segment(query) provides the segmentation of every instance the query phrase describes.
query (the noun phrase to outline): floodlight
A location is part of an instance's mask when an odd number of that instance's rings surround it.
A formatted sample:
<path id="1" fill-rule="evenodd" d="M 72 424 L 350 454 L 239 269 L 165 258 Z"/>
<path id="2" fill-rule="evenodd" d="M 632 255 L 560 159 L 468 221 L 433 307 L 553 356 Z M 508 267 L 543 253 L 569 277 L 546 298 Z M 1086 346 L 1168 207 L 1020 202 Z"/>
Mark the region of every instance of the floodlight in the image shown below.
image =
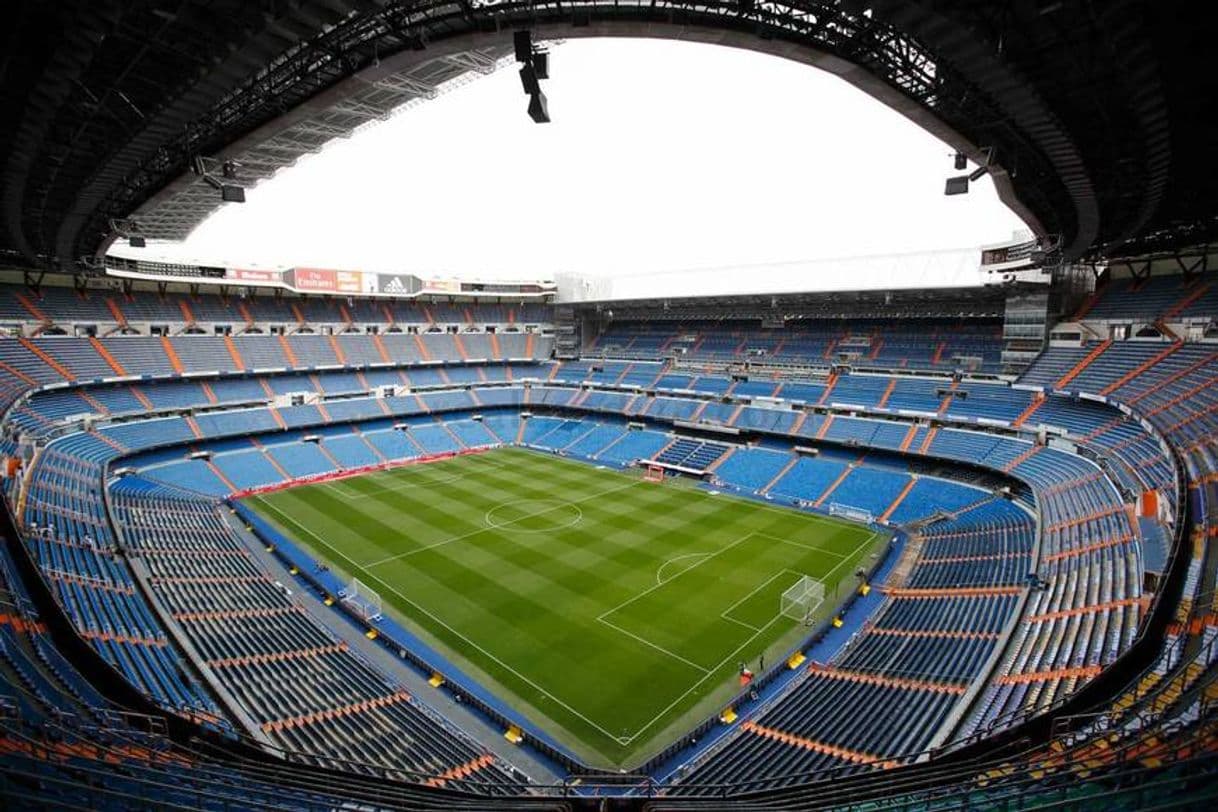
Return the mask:
<path id="1" fill-rule="evenodd" d="M 519 74 L 524 92 L 529 95 L 534 95 L 540 93 L 539 77 L 533 65 L 526 63 L 520 69 Z"/>
<path id="2" fill-rule="evenodd" d="M 967 159 L 963 152 L 956 152 L 954 158 L 954 169 L 958 171 L 962 171 L 966 169 L 967 163 Z"/>
<path id="3" fill-rule="evenodd" d="M 528 108 L 528 113 L 535 123 L 549 123 L 551 119 L 549 118 L 547 101 L 544 93 L 539 91 L 530 96 L 530 102 Z"/>
<path id="4" fill-rule="evenodd" d="M 225 202 L 245 203 L 245 191 L 243 187 L 236 185 L 223 183 L 215 177 L 210 175 L 203 175 L 203 181 L 221 193 L 221 200 Z"/>
<path id="5" fill-rule="evenodd" d="M 531 61 L 532 55 L 532 47 L 531 32 L 527 30 L 514 31 L 513 39 L 516 62 L 527 63 Z"/>
<path id="6" fill-rule="evenodd" d="M 976 181 L 986 174 L 993 159 L 993 148 L 985 148 L 984 153 L 983 163 L 968 175 L 955 176 L 947 179 L 945 187 L 945 195 L 967 194 L 969 190 L 969 184 Z M 955 167 L 959 170 L 965 168 L 964 157 L 962 153 L 956 153 Z"/>
<path id="7" fill-rule="evenodd" d="M 550 121 L 547 100 L 541 90 L 539 82 L 549 77 L 548 68 L 548 53 L 533 46 L 531 31 L 521 30 L 513 33 L 513 42 L 516 61 L 522 63 L 519 73 L 523 91 L 530 97 L 528 113 L 535 123 L 546 123 Z"/>

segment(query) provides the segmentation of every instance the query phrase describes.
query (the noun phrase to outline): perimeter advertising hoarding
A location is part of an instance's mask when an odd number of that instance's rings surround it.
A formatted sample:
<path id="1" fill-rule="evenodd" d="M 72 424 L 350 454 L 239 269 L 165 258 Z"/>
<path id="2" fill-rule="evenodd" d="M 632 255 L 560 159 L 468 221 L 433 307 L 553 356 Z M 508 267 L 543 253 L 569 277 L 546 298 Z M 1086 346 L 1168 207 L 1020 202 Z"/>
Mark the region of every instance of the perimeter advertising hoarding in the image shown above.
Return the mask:
<path id="1" fill-rule="evenodd" d="M 227 268 L 224 278 L 229 281 L 259 283 L 283 283 L 283 273 L 278 270 Z"/>
<path id="2" fill-rule="evenodd" d="M 376 291 L 376 281 L 373 274 L 360 271 L 336 271 L 336 282 L 338 293 L 371 293 Z"/>
<path id="3" fill-rule="evenodd" d="M 428 293 L 455 294 L 461 292 L 461 285 L 459 281 L 450 279 L 433 279 L 423 282 L 423 292 Z"/>
<path id="4" fill-rule="evenodd" d="M 328 269 L 294 268 L 288 272 L 289 276 L 288 282 L 290 286 L 300 291 L 333 292 L 337 289 L 336 271 Z"/>
<path id="5" fill-rule="evenodd" d="M 375 280 L 369 280 L 369 285 L 365 285 L 366 274 L 360 271 L 350 271 L 327 269 L 297 267 L 290 270 L 288 284 L 297 290 L 304 292 L 339 293 L 356 294 L 375 291 Z"/>
<path id="6" fill-rule="evenodd" d="M 409 295 L 419 291 L 420 283 L 417 277 L 409 274 L 401 274 L 381 273 L 376 275 L 378 282 L 376 292 L 389 295 Z"/>
<path id="7" fill-rule="evenodd" d="M 1035 240 L 1026 240 L 1022 242 L 1005 245 L 983 248 L 981 256 L 981 266 L 1000 265 L 1018 261 L 1032 261 L 1033 257 L 1039 246 Z"/>
<path id="8" fill-rule="evenodd" d="M 1010 252 L 1009 247 L 1002 247 L 1002 248 L 983 250 L 981 258 L 981 266 L 997 264 L 1002 264 L 1008 261 Z"/>

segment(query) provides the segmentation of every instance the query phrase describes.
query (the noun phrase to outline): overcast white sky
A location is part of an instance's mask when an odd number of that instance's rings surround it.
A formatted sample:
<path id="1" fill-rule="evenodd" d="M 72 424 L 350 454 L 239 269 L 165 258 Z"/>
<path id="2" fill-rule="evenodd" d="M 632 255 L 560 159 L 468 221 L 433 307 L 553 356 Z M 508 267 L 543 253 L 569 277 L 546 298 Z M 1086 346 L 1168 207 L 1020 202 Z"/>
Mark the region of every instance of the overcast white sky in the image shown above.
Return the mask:
<path id="1" fill-rule="evenodd" d="M 173 253 L 178 257 L 231 264 L 304 265 L 342 268 L 527 277 L 570 271 L 599 275 L 654 269 L 711 267 L 967 247 L 1006 240 L 1024 224 L 999 202 L 988 179 L 974 185 L 968 196 L 944 197 L 943 179 L 953 173 L 949 148 L 902 117 L 829 74 L 792 62 L 747 51 L 677 42 L 597 39 L 564 42 L 551 55 L 551 79 L 543 83 L 553 123 L 532 124 L 514 66 L 478 80 L 345 141 L 340 141 L 247 193 L 247 204 L 225 206 Z M 117 246 L 114 252 L 151 257 L 160 247 L 140 252 Z"/>

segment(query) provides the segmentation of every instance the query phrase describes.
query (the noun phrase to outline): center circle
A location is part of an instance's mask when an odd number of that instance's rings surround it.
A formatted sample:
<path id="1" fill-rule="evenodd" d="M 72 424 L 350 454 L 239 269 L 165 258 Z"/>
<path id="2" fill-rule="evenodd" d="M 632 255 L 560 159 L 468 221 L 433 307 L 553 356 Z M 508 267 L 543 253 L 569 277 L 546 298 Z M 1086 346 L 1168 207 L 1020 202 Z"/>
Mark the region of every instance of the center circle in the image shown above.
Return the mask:
<path id="1" fill-rule="evenodd" d="M 523 533 L 538 533 L 551 532 L 571 527 L 582 521 L 582 511 L 578 506 L 564 500 L 556 499 L 525 499 L 503 503 L 487 511 L 484 522 L 491 528 Z"/>

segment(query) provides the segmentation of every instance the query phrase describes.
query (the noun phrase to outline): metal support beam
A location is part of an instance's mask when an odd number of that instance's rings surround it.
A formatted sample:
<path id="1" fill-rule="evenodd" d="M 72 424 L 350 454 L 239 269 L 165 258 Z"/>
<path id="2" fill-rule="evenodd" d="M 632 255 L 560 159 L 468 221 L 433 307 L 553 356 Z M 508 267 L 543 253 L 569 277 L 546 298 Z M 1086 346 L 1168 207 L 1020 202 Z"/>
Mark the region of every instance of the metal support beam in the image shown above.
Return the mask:
<path id="1" fill-rule="evenodd" d="M 1161 89 L 1156 59 L 1187 59 L 1187 48 L 1163 54 L 1139 19 L 1137 4 L 1120 4 L 1102 14 L 1081 15 L 1070 1 L 1054 26 L 1003 4 L 951 3 L 941 0 L 773 0 L 700 4 L 663 0 L 640 4 L 588 0 L 576 10 L 560 0 L 500 0 L 490 3 L 437 0 L 379 0 L 339 10 L 312 2 L 238 5 L 224 31 L 198 32 L 196 15 L 164 15 L 137 3 L 110 16 L 82 15 L 78 30 L 31 43 L 51 55 L 39 93 L 1 160 L 0 249 L 25 257 L 32 267 L 94 253 L 107 242 L 109 221 L 171 201 L 192 156 L 257 153 L 260 173 L 269 173 L 282 145 L 257 151 L 257 142 L 298 124 L 300 129 L 287 138 L 287 162 L 368 121 L 382 119 L 405 102 L 433 97 L 455 75 L 493 71 L 512 30 L 525 26 L 547 39 L 613 35 L 663 37 L 749 48 L 824 67 L 870 93 L 971 156 L 982 145 L 994 145 L 1003 164 L 993 173 L 1000 193 L 1040 234 L 1062 234 L 1066 262 L 1097 246 L 1108 255 L 1132 239 L 1194 245 L 1218 232 L 1218 220 L 1208 204 L 1167 219 L 1167 172 L 1207 177 L 1206 167 L 1177 163 L 1167 141 L 1178 137 Z M 81 136 L 64 145 L 46 141 L 56 114 L 79 110 Z M 199 204 L 183 218 L 159 217 L 163 229 L 180 237 L 212 209 Z M 1209 187 L 1194 181 L 1183 200 L 1208 200 Z M 42 13 L 21 22 L 46 28 L 62 20 Z M 1121 121 L 1121 127 L 1092 127 L 1095 120 Z M 91 58 L 104 39 L 108 59 Z M 181 50 L 180 59 L 162 59 L 165 49 Z M 96 36 L 109 28 L 125 33 L 120 38 Z"/>

